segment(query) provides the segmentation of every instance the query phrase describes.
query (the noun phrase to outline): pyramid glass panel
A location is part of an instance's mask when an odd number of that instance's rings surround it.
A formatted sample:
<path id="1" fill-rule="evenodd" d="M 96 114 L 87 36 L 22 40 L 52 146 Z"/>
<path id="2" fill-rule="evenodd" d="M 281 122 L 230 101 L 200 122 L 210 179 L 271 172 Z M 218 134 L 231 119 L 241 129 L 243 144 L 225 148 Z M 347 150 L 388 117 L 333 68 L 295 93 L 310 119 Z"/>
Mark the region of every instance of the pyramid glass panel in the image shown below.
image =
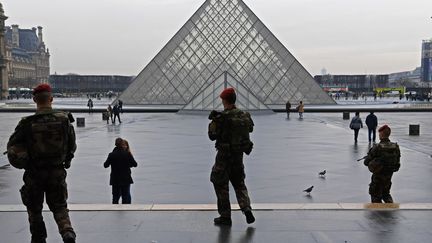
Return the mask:
<path id="1" fill-rule="evenodd" d="M 125 104 L 136 105 L 156 104 L 161 105 L 182 105 L 186 108 L 202 110 L 220 108 L 220 102 L 215 102 L 215 98 L 222 88 L 229 84 L 237 89 L 240 105 L 246 109 L 267 109 L 269 105 L 280 105 L 288 101 L 296 103 L 302 100 L 307 104 L 334 104 L 333 100 L 325 93 L 306 70 L 245 4 L 242 0 L 207 0 L 163 48 L 135 79 L 133 83 L 123 93 L 120 98 Z"/>
<path id="2" fill-rule="evenodd" d="M 182 110 L 200 110 L 204 111 L 211 110 L 219 110 L 223 108 L 221 100 L 219 97 L 220 93 L 227 87 L 233 87 L 236 91 L 236 106 L 241 109 L 248 110 L 269 110 L 269 107 L 260 101 L 260 99 L 253 94 L 243 83 L 237 80 L 231 75 L 227 72 L 225 72 L 220 76 L 213 82 L 203 87 L 199 93 L 187 104 L 183 108 Z"/>

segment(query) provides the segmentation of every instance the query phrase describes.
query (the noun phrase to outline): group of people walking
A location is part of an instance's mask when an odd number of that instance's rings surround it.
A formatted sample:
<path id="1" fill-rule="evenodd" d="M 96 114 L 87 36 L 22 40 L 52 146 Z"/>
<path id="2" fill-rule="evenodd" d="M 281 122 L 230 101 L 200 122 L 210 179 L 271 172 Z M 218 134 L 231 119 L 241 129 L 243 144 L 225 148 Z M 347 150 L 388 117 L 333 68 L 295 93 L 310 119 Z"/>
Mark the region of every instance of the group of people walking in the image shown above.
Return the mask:
<path id="1" fill-rule="evenodd" d="M 301 100 L 295 109 L 298 113 L 299 115 L 299 119 L 303 119 L 304 107 L 303 100 L 302 102 Z M 290 117 L 291 107 L 292 106 L 290 102 L 288 100 L 286 103 L 286 109 L 287 119 L 291 118 Z"/>
<path id="2" fill-rule="evenodd" d="M 366 121 L 365 122 L 368 128 L 368 139 L 369 143 L 373 142 L 374 144 L 376 141 L 376 130 L 378 126 L 378 120 L 374 112 L 370 112 L 370 114 L 366 117 Z M 355 112 L 355 116 L 352 119 L 349 126 L 354 132 L 354 140 L 356 144 L 358 142 L 358 138 L 359 130 L 363 127 L 363 123 L 361 118 L 360 117 L 360 112 Z"/>
<path id="3" fill-rule="evenodd" d="M 110 105 L 109 104 L 105 113 L 105 118 L 107 122 L 108 125 L 110 120 L 111 120 L 111 123 L 114 124 L 116 123 L 116 117 L 121 124 L 120 113 L 123 113 L 122 105 L 122 101 L 120 100 L 118 100 L 118 101 L 113 107 Z"/>
<path id="4" fill-rule="evenodd" d="M 103 113 L 104 118 L 107 122 L 108 125 L 110 120 L 112 124 L 115 124 L 116 123 L 116 119 L 118 119 L 119 123 L 121 123 L 120 114 L 121 113 L 123 113 L 123 104 L 122 100 L 119 99 L 114 105 L 115 106 L 108 105 L 106 112 Z M 90 97 L 87 103 L 87 104 L 89 111 L 89 113 L 93 113 L 93 108 L 94 106 L 93 101 Z"/>
<path id="5" fill-rule="evenodd" d="M 76 235 L 70 220 L 67 205 L 66 169 L 70 168 L 76 147 L 75 134 L 73 124 L 74 120 L 71 114 L 66 112 L 53 110 L 52 105 L 53 98 L 50 85 L 42 84 L 33 89 L 33 99 L 36 103 L 37 109 L 35 114 L 24 118 L 20 121 L 10 138 L 7 145 L 7 152 L 9 161 L 12 166 L 24 170 L 24 184 L 20 191 L 23 203 L 27 209 L 32 243 L 46 243 L 47 234 L 42 214 L 44 196 L 58 226 L 59 233 L 65 243 L 76 243 Z M 229 182 L 234 187 L 236 198 L 248 225 L 255 222 L 248 190 L 245 183 L 244 154 L 249 155 L 254 145 L 250 139 L 250 134 L 254 128 L 254 123 L 249 113 L 236 108 L 236 94 L 234 88 L 225 88 L 220 95 L 224 109 L 222 112 L 212 111 L 209 116 L 208 136 L 210 140 L 214 141 L 217 153 L 210 175 L 217 199 L 217 207 L 219 216 L 213 219 L 214 225 L 232 225 L 231 206 L 229 195 Z M 392 174 L 400 168 L 400 153 L 398 145 L 389 141 L 391 130 L 386 124 L 379 129 L 380 143 L 373 146 L 366 157 L 364 163 L 369 169 L 373 173 L 369 190 L 372 202 L 393 202 L 390 192 Z M 112 204 L 118 204 L 121 198 L 123 204 L 131 204 L 130 186 L 133 182 L 130 169 L 137 166 L 128 142 L 124 139 L 118 137 L 115 141 L 115 147 L 103 164 L 105 168 L 111 167 L 110 184 L 112 188 Z"/>

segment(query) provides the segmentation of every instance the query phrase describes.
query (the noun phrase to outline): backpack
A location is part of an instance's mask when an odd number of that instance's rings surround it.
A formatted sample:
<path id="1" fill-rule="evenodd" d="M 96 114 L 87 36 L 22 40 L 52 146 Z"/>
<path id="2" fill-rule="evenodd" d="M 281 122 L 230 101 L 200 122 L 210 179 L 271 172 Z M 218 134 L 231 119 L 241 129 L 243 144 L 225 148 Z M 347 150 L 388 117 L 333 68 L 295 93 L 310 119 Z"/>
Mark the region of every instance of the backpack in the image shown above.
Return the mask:
<path id="1" fill-rule="evenodd" d="M 350 129 L 354 130 L 355 129 L 360 129 L 361 127 L 361 123 L 362 123 L 360 119 L 361 118 L 355 117 L 354 116 L 350 124 Z"/>
<path id="2" fill-rule="evenodd" d="M 377 145 L 379 150 L 378 156 L 378 160 L 382 161 L 383 165 L 383 171 L 388 172 L 396 172 L 399 170 L 400 166 L 400 152 L 399 147 L 397 143 L 389 142 L 387 143 L 380 143 Z"/>
<path id="3" fill-rule="evenodd" d="M 55 111 L 50 113 L 37 114 L 30 117 L 30 124 L 29 128 L 30 130 L 29 153 L 30 158 L 36 167 L 52 167 L 61 165 L 65 161 L 68 145 L 68 135 L 69 119 L 66 113 L 59 111 Z"/>
<path id="4" fill-rule="evenodd" d="M 251 153 L 253 147 L 253 143 L 250 139 L 249 133 L 253 132 L 253 127 L 254 125 L 250 115 L 248 112 L 245 112 L 238 109 L 234 109 L 225 113 L 223 112 L 225 120 L 224 133 L 228 135 L 227 138 L 231 152 L 243 152 L 248 155 Z"/>

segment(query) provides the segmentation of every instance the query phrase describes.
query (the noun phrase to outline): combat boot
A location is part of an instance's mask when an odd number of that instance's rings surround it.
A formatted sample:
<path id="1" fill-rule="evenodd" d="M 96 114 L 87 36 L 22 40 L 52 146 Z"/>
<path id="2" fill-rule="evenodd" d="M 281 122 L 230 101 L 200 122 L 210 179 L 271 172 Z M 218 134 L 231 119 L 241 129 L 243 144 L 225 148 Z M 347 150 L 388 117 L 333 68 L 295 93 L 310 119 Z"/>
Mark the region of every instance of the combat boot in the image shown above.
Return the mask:
<path id="1" fill-rule="evenodd" d="M 219 218 L 214 218 L 214 224 L 217 225 L 225 225 L 230 226 L 232 225 L 232 221 L 231 218 L 223 217 L 217 217 Z"/>
<path id="2" fill-rule="evenodd" d="M 69 231 L 65 232 L 62 236 L 63 240 L 64 243 L 75 243 L 76 235 L 73 231 Z"/>
<path id="3" fill-rule="evenodd" d="M 383 196 L 383 199 L 385 203 L 393 203 L 393 199 L 391 195 L 385 195 L 387 196 Z"/>
<path id="4" fill-rule="evenodd" d="M 255 218 L 251 210 L 252 209 L 247 209 L 243 211 L 243 212 L 246 217 L 246 222 L 249 224 L 251 224 L 255 222 Z"/>
<path id="5" fill-rule="evenodd" d="M 371 196 L 371 203 L 382 203 L 382 199 L 378 197 Z"/>

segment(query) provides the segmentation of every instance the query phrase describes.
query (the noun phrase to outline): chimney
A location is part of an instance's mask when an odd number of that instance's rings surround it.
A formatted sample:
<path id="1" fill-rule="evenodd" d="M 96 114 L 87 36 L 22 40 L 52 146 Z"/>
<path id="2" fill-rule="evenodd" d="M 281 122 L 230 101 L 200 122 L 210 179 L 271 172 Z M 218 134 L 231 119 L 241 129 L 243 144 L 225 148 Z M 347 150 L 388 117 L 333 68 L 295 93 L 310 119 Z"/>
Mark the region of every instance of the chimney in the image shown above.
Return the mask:
<path id="1" fill-rule="evenodd" d="M 42 44 L 43 42 L 43 38 L 42 29 L 44 29 L 40 26 L 37 27 L 38 31 L 39 44 Z"/>
<path id="2" fill-rule="evenodd" d="M 12 46 L 17 47 L 21 46 L 19 44 L 20 41 L 19 40 L 19 26 L 15 24 L 16 25 L 12 25 Z"/>

